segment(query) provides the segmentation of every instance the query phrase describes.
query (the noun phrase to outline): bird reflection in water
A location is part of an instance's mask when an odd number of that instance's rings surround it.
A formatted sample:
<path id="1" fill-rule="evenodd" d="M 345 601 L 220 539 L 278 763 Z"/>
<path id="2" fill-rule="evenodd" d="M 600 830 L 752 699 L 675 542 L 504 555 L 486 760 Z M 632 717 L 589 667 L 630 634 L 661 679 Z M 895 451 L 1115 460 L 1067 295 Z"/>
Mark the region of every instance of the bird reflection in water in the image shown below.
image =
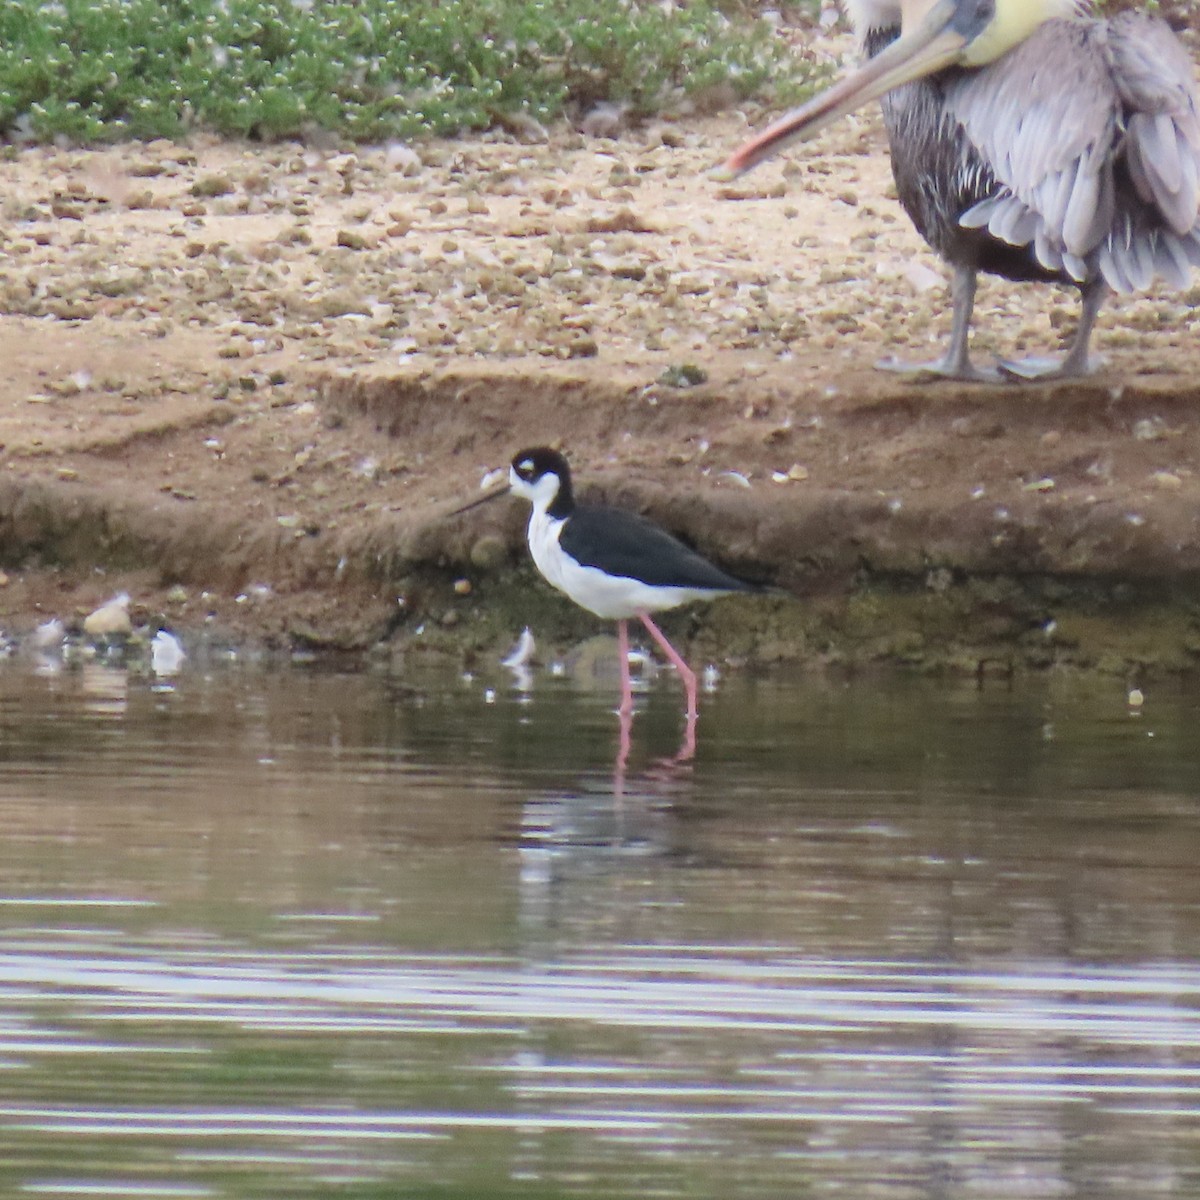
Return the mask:
<path id="1" fill-rule="evenodd" d="M 631 704 L 618 708 L 618 737 L 612 777 L 614 797 L 619 800 L 625 796 L 634 715 L 633 692 L 644 692 L 657 675 L 657 666 L 652 656 L 641 647 L 620 646 L 631 681 L 630 688 Z M 530 628 L 525 626 L 513 647 L 499 662 L 511 675 L 511 687 L 522 703 L 529 703 L 535 681 L 534 668 L 538 665 L 536 641 Z M 696 748 L 696 714 L 686 716 L 681 744 L 675 754 L 655 759 L 644 773 L 647 781 L 659 782 L 675 778 L 684 773 L 694 756 Z M 710 664 L 702 674 L 702 688 L 710 695 L 715 689 L 719 673 Z M 566 667 L 555 663 L 561 673 Z M 583 671 L 582 660 L 575 665 Z"/>

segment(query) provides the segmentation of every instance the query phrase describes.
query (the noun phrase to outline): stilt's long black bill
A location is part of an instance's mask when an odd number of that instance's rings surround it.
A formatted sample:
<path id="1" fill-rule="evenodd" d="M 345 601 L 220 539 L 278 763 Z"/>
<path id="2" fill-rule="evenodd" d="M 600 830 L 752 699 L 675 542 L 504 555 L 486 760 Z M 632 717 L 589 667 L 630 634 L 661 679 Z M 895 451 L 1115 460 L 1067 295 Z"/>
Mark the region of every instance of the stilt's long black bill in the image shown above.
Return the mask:
<path id="1" fill-rule="evenodd" d="M 450 512 L 448 516 L 456 516 L 481 506 L 485 504 L 510 494 L 510 489 L 506 483 L 504 486 L 487 493 Z"/>

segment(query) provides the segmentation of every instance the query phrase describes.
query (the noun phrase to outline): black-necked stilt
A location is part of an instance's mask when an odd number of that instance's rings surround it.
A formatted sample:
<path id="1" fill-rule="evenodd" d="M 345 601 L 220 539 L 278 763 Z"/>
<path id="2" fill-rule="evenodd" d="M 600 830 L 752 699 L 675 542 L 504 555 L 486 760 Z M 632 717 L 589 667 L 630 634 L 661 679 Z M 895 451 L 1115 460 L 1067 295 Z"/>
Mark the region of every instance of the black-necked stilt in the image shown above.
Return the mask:
<path id="1" fill-rule="evenodd" d="M 697 682 L 695 674 L 650 617 L 651 613 L 672 609 L 686 603 L 741 592 L 758 592 L 763 588 L 730 575 L 639 514 L 611 507 L 576 504 L 569 466 L 563 454 L 544 446 L 521 451 L 511 462 L 507 487 L 487 494 L 455 511 L 460 513 L 511 492 L 533 504 L 526 536 L 536 567 L 549 583 L 596 616 L 617 620 L 622 694 L 620 712 L 624 718 L 632 712 L 633 700 L 628 658 L 628 619 L 638 617 L 680 675 L 686 691 L 689 723 L 697 716 Z"/>

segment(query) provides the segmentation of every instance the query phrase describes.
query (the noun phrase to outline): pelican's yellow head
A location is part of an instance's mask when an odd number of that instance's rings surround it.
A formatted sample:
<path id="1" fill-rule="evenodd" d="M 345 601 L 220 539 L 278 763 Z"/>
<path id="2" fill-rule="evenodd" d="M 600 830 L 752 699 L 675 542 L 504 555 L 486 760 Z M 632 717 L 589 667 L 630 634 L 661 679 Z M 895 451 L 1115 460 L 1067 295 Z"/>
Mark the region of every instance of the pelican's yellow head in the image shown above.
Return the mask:
<path id="1" fill-rule="evenodd" d="M 1026 40 L 1040 25 L 1051 19 L 1078 15 L 1088 7 L 1087 0 L 901 0 L 902 36 L 961 38 L 961 48 L 954 58 L 955 64 L 969 67 L 986 65 Z"/>

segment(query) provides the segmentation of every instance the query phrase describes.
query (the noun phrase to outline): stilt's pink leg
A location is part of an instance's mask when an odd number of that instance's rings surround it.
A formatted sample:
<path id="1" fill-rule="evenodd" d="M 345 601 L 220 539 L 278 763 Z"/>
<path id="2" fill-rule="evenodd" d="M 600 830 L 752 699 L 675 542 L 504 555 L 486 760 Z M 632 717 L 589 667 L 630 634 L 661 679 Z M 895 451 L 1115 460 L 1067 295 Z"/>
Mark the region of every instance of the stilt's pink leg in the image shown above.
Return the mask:
<path id="1" fill-rule="evenodd" d="M 689 721 L 695 721 L 698 713 L 697 688 L 697 679 L 694 673 L 646 613 L 638 613 L 639 617 L 654 640 L 677 670 L 684 684 L 687 700 L 687 714 Z"/>
<path id="2" fill-rule="evenodd" d="M 684 735 L 680 748 L 675 757 L 675 763 L 683 763 L 689 761 L 694 757 L 696 744 L 695 734 L 697 717 L 694 713 L 689 713 L 686 719 Z"/>
<path id="3" fill-rule="evenodd" d="M 632 714 L 628 712 L 619 712 L 619 737 L 617 755 L 614 765 L 613 786 L 614 799 L 619 803 L 623 799 L 627 762 L 631 745 L 631 736 Z"/>
<path id="4" fill-rule="evenodd" d="M 623 717 L 627 718 L 632 714 L 634 705 L 631 678 L 629 666 L 629 650 L 627 624 L 627 620 L 621 619 L 618 623 L 618 648 L 621 684 L 621 699 L 618 713 Z"/>

